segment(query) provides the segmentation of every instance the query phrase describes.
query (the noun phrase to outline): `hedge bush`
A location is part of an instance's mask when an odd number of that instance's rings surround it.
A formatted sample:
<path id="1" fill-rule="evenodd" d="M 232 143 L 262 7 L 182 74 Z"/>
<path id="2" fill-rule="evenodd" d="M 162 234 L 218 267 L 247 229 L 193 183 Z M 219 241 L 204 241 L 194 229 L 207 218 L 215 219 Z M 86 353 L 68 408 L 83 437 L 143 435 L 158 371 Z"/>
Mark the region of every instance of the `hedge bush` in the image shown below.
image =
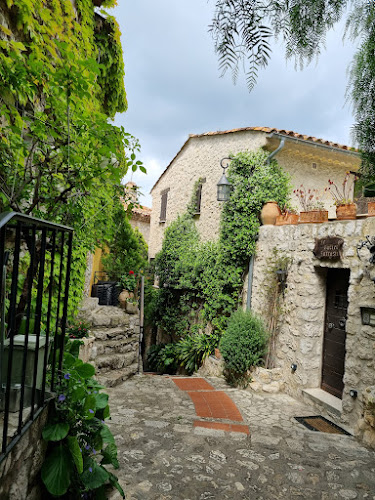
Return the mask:
<path id="1" fill-rule="evenodd" d="M 247 374 L 248 370 L 252 367 L 261 364 L 267 348 L 268 333 L 261 319 L 255 315 L 250 311 L 244 311 L 240 308 L 229 318 L 227 327 L 220 341 L 219 348 L 225 363 L 225 371 L 228 382 L 234 385 L 247 385 L 249 378 Z"/>

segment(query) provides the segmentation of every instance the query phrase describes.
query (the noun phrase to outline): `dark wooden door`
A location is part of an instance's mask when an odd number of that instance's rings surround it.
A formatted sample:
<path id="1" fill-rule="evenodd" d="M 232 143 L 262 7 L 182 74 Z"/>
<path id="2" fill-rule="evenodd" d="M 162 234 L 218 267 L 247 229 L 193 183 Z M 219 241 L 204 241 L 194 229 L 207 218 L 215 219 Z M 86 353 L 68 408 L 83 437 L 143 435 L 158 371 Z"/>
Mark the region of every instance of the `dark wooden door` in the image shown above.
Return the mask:
<path id="1" fill-rule="evenodd" d="M 337 397 L 342 398 L 343 387 L 344 387 L 343 379 L 345 368 L 345 362 L 346 324 L 348 301 L 347 295 L 349 283 L 349 279 L 350 271 L 346 269 L 329 269 L 327 275 L 327 286 L 325 326 L 323 350 L 322 383 L 321 388 Z"/>

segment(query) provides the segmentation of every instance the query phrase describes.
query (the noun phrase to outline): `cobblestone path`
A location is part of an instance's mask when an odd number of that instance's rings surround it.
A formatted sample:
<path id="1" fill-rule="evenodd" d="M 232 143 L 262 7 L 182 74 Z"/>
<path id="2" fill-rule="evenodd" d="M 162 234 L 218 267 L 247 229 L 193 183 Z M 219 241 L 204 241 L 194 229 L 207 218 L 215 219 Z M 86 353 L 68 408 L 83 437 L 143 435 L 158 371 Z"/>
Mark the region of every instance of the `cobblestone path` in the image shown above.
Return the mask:
<path id="1" fill-rule="evenodd" d="M 230 432 L 220 429 L 194 425 L 197 420 L 196 407 L 187 390 L 180 390 L 172 378 L 147 375 L 133 377 L 135 378 L 109 390 L 112 419 L 111 424 L 119 449 L 120 469 L 116 472 L 129 500 L 243 500 L 288 500 L 375 499 L 375 453 L 363 447 L 351 436 L 326 434 L 310 431 L 294 420 L 294 416 L 304 416 L 317 414 L 311 407 L 283 394 L 257 394 L 250 391 L 229 388 L 222 379 L 207 378 L 207 382 L 217 390 L 230 397 L 238 409 L 244 421 L 235 423 L 249 426 L 250 436 L 240 432 Z M 199 421 L 210 422 L 210 418 L 198 417 Z M 115 492 L 110 500 L 121 498 Z"/>

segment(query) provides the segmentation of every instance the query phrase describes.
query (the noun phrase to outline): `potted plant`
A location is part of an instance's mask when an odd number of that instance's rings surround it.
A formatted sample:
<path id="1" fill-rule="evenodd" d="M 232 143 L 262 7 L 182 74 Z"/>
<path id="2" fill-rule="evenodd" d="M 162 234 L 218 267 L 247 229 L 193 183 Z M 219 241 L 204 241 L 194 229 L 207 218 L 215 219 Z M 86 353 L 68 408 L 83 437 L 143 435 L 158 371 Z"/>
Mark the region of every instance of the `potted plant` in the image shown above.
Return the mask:
<path id="1" fill-rule="evenodd" d="M 278 226 L 281 225 L 288 225 L 297 224 L 299 219 L 299 215 L 297 209 L 293 207 L 289 207 L 285 205 L 280 215 L 276 217 L 276 224 L 274 224 Z"/>
<path id="2" fill-rule="evenodd" d="M 347 172 L 345 177 L 342 183 L 342 187 L 337 186 L 335 182 L 329 179 L 328 181 L 329 185 L 327 188 L 334 200 L 334 205 L 336 205 L 336 215 L 338 220 L 352 220 L 356 219 L 356 205 L 353 201 L 352 197 L 353 193 L 354 183 L 357 177 L 349 172 Z"/>
<path id="3" fill-rule="evenodd" d="M 66 334 L 71 341 L 78 340 L 80 341 L 79 352 L 79 358 L 86 364 L 91 358 L 92 353 L 95 340 L 95 336 L 90 336 L 90 332 L 89 325 L 81 321 L 68 324 L 66 328 Z"/>
<path id="4" fill-rule="evenodd" d="M 123 289 L 119 296 L 119 300 L 121 308 L 125 308 L 128 300 L 134 300 L 137 283 L 137 277 L 134 271 L 130 270 L 128 274 L 122 275 L 118 283 L 118 286 Z"/>
<path id="5" fill-rule="evenodd" d="M 328 221 L 328 211 L 324 209 L 324 206 L 320 198 L 321 197 L 317 189 L 306 189 L 302 183 L 299 188 L 293 191 L 293 192 L 299 200 L 302 210 L 300 213 L 298 223 L 320 223 Z"/>
<path id="6" fill-rule="evenodd" d="M 263 206 L 260 214 L 260 218 L 262 225 L 275 225 L 277 216 L 281 215 L 281 210 L 279 206 L 278 205 L 277 201 L 267 201 Z"/>

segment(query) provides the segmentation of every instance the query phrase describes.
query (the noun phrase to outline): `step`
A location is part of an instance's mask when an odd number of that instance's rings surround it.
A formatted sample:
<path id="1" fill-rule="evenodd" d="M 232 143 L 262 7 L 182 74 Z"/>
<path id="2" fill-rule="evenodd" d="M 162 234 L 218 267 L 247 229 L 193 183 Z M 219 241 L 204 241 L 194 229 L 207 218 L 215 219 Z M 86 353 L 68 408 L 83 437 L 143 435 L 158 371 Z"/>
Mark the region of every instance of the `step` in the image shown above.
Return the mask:
<path id="1" fill-rule="evenodd" d="M 320 388 L 312 388 L 310 389 L 303 389 L 302 392 L 305 397 L 316 404 L 323 407 L 327 412 L 332 414 L 340 418 L 342 410 L 342 400 L 334 396 Z"/>
<path id="2" fill-rule="evenodd" d="M 114 387 L 119 385 L 126 380 L 138 373 L 138 363 L 134 363 L 126 368 L 119 370 L 113 370 L 110 372 L 104 374 L 100 374 L 96 376 L 96 378 L 100 384 L 106 387 Z"/>
<path id="3" fill-rule="evenodd" d="M 102 341 L 96 340 L 95 344 L 97 351 L 97 355 L 103 355 L 120 354 L 124 353 L 129 352 L 135 349 L 138 350 L 138 337 L 132 337 L 124 338 L 120 340 L 108 340 Z"/>
<path id="4" fill-rule="evenodd" d="M 134 351 L 123 354 L 110 354 L 97 356 L 95 360 L 95 364 L 97 368 L 99 374 L 115 370 L 122 369 L 125 367 L 129 366 L 138 360 L 138 350 L 132 350 Z"/>

